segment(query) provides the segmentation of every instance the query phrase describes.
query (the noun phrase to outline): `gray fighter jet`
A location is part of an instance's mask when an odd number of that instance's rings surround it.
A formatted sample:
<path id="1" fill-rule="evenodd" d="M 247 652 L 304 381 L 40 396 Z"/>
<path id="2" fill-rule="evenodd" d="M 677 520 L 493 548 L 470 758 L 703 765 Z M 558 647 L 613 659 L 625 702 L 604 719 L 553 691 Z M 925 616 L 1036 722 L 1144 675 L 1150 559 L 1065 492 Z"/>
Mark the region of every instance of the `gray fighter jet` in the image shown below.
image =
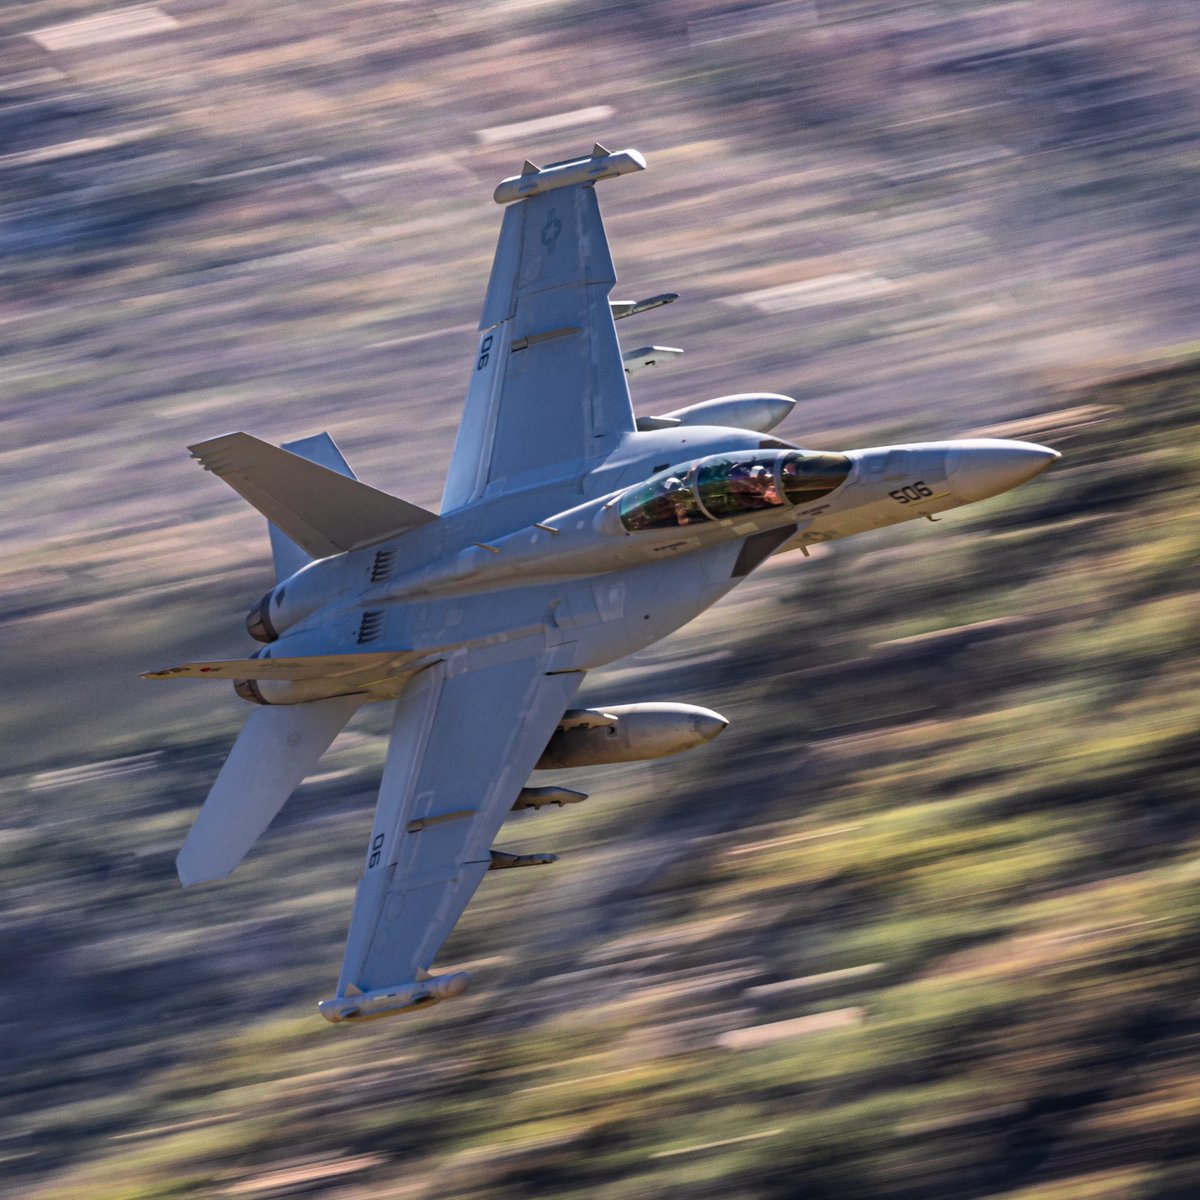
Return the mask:
<path id="1" fill-rule="evenodd" d="M 641 154 L 595 148 L 588 156 L 540 168 L 529 163 L 494 192 L 506 208 L 474 353 L 465 408 L 438 515 L 359 482 L 326 433 L 276 448 L 240 431 L 191 446 L 192 454 L 267 518 L 278 583 L 248 615 L 248 632 L 265 646 L 244 659 L 187 663 L 146 678 L 227 678 L 254 709 L 221 770 L 176 861 L 184 886 L 223 877 L 235 867 L 361 704 L 394 704 L 390 744 L 336 994 L 318 1006 L 329 1021 L 362 1020 L 421 1007 L 463 993 L 465 973 L 430 975 L 435 957 L 488 870 L 553 862 L 552 855 L 513 855 L 491 847 L 511 811 L 585 800 L 565 787 L 527 787 L 532 771 L 657 757 L 704 743 L 726 726 L 719 714 L 680 703 L 571 708 L 585 672 L 634 653 L 678 629 L 729 592 L 770 556 L 939 512 L 1001 493 L 1045 470 L 1060 455 L 1038 444 L 988 439 L 941 441 L 832 452 L 804 449 L 769 435 L 794 402 L 776 394 L 729 395 L 654 417 L 634 418 L 626 375 L 679 351 L 651 346 L 621 354 L 614 322 L 675 298 L 610 302 L 615 276 L 594 188 L 598 181 L 645 169 Z"/>

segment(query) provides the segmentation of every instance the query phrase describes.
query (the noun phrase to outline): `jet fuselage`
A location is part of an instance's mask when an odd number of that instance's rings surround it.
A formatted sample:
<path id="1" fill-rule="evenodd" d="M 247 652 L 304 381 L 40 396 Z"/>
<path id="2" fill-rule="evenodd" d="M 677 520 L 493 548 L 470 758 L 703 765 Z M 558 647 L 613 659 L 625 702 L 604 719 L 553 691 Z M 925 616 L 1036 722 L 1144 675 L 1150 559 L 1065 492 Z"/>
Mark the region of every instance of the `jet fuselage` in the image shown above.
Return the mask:
<path id="1" fill-rule="evenodd" d="M 587 474 L 481 501 L 394 539 L 311 563 L 268 593 L 260 608 L 276 638 L 260 654 L 272 658 L 320 653 L 344 651 L 368 650 L 375 640 L 406 647 L 412 655 L 383 679 L 349 676 L 333 681 L 258 681 L 239 693 L 260 703 L 300 703 L 331 694 L 366 692 L 370 698 L 390 699 L 429 655 L 452 653 L 455 645 L 544 638 L 559 648 L 560 670 L 588 670 L 639 650 L 685 624 L 729 591 L 773 551 L 798 549 L 940 512 L 1007 490 L 1047 468 L 1059 455 L 1034 443 L 981 439 L 905 444 L 822 455 L 755 432 L 708 427 L 629 433 L 617 451 Z M 812 462 L 827 486 L 782 492 L 779 478 L 796 459 Z M 721 508 L 704 507 L 705 473 L 719 484 Z"/>

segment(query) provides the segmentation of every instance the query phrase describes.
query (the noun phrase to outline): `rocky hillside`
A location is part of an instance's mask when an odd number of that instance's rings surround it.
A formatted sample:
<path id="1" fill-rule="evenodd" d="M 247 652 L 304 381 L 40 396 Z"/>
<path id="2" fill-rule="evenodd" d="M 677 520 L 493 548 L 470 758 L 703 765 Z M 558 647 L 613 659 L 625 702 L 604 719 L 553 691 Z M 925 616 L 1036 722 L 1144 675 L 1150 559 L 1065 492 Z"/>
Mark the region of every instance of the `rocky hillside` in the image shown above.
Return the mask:
<path id="1" fill-rule="evenodd" d="M 444 1197 L 1177 1198 L 1200 1191 L 1197 1153 L 1197 562 L 1200 485 L 1192 439 L 1200 377 L 1195 361 L 1196 26 L 1186 6 L 1126 3 L 438 5 L 170 2 L 128 10 L 43 0 L 0 13 L 4 363 L 0 456 L 4 758 L 0 1154 L 6 1193 L 49 1200 L 208 1196 Z M 473 991 L 428 1013 L 351 1029 L 326 1027 L 312 1005 L 331 988 L 370 819 L 386 714 L 363 715 L 230 882 L 182 894 L 170 861 L 245 711 L 224 688 L 140 684 L 139 669 L 242 649 L 241 615 L 269 582 L 260 521 L 186 460 L 185 443 L 235 427 L 280 440 L 329 427 L 363 477 L 419 503 L 436 504 L 498 221 L 489 191 L 525 157 L 560 158 L 595 139 L 645 150 L 651 170 L 607 185 L 603 202 L 624 295 L 683 292 L 632 335 L 686 347 L 683 365 L 633 382 L 640 412 L 757 386 L 803 399 L 783 434 L 817 446 L 984 431 L 1044 440 L 1065 454 L 1051 474 L 978 509 L 768 564 L 727 601 L 669 641 L 588 680 L 587 700 L 691 699 L 732 718 L 720 740 L 679 760 L 561 777 L 593 797 L 575 809 L 513 817 L 502 845 L 562 854 L 556 867 L 489 878 L 443 958 L 475 964 Z"/>

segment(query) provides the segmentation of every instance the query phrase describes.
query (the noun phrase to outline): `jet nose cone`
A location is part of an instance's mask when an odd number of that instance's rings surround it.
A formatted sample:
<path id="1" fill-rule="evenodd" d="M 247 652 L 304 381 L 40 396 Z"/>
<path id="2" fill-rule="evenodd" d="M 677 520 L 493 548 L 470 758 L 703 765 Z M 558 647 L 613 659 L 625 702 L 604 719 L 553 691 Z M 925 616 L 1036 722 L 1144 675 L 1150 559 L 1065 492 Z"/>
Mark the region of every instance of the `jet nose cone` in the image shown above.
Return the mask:
<path id="1" fill-rule="evenodd" d="M 1039 474 L 1062 457 L 1056 450 L 1030 442 L 994 439 L 968 439 L 957 443 L 949 452 L 946 466 L 951 488 L 961 502 L 967 503 L 1003 493 Z"/>
<path id="2" fill-rule="evenodd" d="M 693 727 L 698 738 L 703 742 L 711 741 L 727 727 L 728 721 L 719 714 L 711 710 L 699 709 L 693 717 Z"/>

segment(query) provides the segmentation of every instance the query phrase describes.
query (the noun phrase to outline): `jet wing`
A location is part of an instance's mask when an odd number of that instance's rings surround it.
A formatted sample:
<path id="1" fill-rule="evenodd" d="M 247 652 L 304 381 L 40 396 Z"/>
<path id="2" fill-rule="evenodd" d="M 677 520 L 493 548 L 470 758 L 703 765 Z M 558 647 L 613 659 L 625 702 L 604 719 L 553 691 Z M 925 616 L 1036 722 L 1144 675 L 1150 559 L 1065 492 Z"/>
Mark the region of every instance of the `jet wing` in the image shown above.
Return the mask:
<path id="1" fill-rule="evenodd" d="M 541 638 L 449 656 L 418 675 L 398 701 L 364 873 L 358 887 L 337 996 L 320 1007 L 331 1021 L 357 1015 L 352 998 L 357 992 L 394 991 L 422 979 L 490 866 L 492 842 L 583 678 L 579 672 L 548 674 L 552 662 Z"/>
<path id="2" fill-rule="evenodd" d="M 597 146 L 591 157 L 541 168 L 526 163 L 526 172 L 497 188 L 497 201 L 514 201 L 506 209 L 480 325 L 481 332 L 463 416 L 440 509 L 444 513 L 490 497 L 570 474 L 614 448 L 621 434 L 634 430 L 634 418 L 608 296 L 616 278 L 594 189 L 595 180 L 644 168 L 644 161 L 633 151 L 610 155 Z"/>

